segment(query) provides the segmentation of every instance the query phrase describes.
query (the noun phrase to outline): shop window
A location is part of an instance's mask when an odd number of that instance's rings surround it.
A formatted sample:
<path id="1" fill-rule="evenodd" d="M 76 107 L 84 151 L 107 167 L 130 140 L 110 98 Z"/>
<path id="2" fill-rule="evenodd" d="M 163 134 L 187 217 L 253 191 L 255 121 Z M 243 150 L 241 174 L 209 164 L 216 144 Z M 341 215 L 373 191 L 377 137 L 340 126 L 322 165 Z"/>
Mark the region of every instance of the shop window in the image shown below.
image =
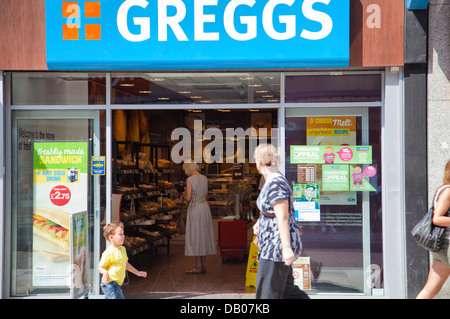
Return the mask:
<path id="1" fill-rule="evenodd" d="M 225 103 L 230 104 L 265 103 L 280 103 L 280 73 L 196 73 L 132 74 L 127 74 L 112 74 L 112 86 L 111 98 L 112 104 L 196 104 L 200 105 Z"/>
<path id="2" fill-rule="evenodd" d="M 100 221 L 105 215 L 106 195 L 106 176 L 100 175 L 92 176 L 89 165 L 92 155 L 104 154 L 105 146 L 105 110 L 47 111 L 12 111 L 12 142 L 11 173 L 12 179 L 10 257 L 11 263 L 10 296 L 24 296 L 48 294 L 61 294 L 68 297 L 71 277 L 70 269 L 73 269 L 77 287 L 89 286 L 93 291 L 98 293 L 97 267 L 100 236 Z M 73 254 L 76 266 L 71 267 L 70 262 L 71 253 L 69 243 L 70 233 L 75 234 L 74 227 L 70 228 L 69 213 L 86 213 L 86 217 L 77 226 L 86 226 L 84 234 L 79 231 Z"/>
<path id="3" fill-rule="evenodd" d="M 302 260 L 311 270 L 308 286 L 309 292 L 350 293 L 370 295 L 383 293 L 382 206 L 381 107 L 367 108 L 350 109 L 342 108 L 337 109 L 325 108 L 321 109 L 303 108 L 288 109 L 286 113 L 286 146 L 285 150 L 286 166 L 286 176 L 293 188 L 295 215 L 303 229 L 303 247 Z"/>
<path id="4" fill-rule="evenodd" d="M 355 74 L 323 75 L 286 75 L 286 103 L 336 102 L 370 102 L 381 101 L 382 92 L 381 91 L 381 74 Z"/>
<path id="5" fill-rule="evenodd" d="M 53 73 L 48 72 L 44 73 L 12 73 L 12 105 L 101 105 L 106 103 L 106 78 L 105 74 L 86 73 Z"/>

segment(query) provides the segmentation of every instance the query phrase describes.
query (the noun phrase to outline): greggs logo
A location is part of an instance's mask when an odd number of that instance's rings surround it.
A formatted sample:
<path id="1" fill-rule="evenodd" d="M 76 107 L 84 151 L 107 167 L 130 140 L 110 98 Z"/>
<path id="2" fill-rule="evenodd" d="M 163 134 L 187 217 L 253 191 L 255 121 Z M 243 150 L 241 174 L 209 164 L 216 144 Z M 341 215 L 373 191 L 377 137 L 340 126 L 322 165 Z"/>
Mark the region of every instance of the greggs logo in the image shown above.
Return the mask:
<path id="1" fill-rule="evenodd" d="M 62 1 L 62 14 L 63 18 L 66 18 L 66 22 L 63 26 L 63 40 L 80 40 L 80 29 L 82 29 L 82 18 L 101 18 L 101 10 L 100 1 L 84 1 L 84 11 L 82 14 L 79 1 Z M 95 23 L 84 23 L 84 40 L 101 40 L 101 24 Z"/>
<path id="2" fill-rule="evenodd" d="M 235 17 L 236 13 L 240 7 L 252 8 L 255 4 L 256 0 L 230 0 L 226 6 L 223 15 L 223 20 L 225 32 L 231 38 L 238 41 L 248 41 L 257 37 L 257 22 L 260 18 L 266 35 L 275 40 L 286 40 L 299 36 L 296 33 L 298 28 L 296 15 L 278 16 L 279 21 L 284 24 L 285 32 L 276 31 L 273 22 L 277 6 L 292 6 L 296 0 L 269 0 L 264 7 L 261 17 L 253 16 L 246 16 L 240 17 L 241 24 L 246 26 L 247 31 L 243 33 L 237 31 Z M 169 27 L 179 41 L 189 41 L 188 37 L 181 25 L 186 16 L 187 10 L 186 4 L 180 0 L 159 0 L 157 6 L 158 18 L 158 41 L 167 41 Z M 100 1 L 62 1 L 63 18 L 67 18 L 67 23 L 63 25 L 63 40 L 79 40 L 81 24 L 81 12 L 79 2 L 84 2 L 84 18 L 101 18 L 101 13 Z M 145 0 L 124 0 L 119 8 L 117 15 L 117 27 L 123 38 L 132 42 L 141 42 L 150 38 L 150 17 L 133 17 L 134 25 L 140 27 L 140 34 L 131 33 L 128 25 L 129 17 L 129 12 L 133 8 L 147 9 L 149 2 Z M 332 18 L 323 12 L 312 9 L 315 3 L 329 4 L 331 0 L 304 0 L 301 8 L 304 17 L 321 25 L 321 29 L 314 31 L 300 28 L 300 37 L 309 40 L 320 40 L 325 38 L 332 32 L 333 26 Z M 217 15 L 204 13 L 207 7 L 217 7 L 219 0 L 203 1 L 195 0 L 193 4 L 194 18 L 194 41 L 218 41 L 220 37 L 219 32 L 207 32 L 203 29 L 206 23 L 216 23 Z M 85 23 L 84 27 L 85 31 L 85 40 L 101 40 L 101 24 Z M 169 15 L 169 6 L 176 9 L 176 15 Z"/>
<path id="3" fill-rule="evenodd" d="M 75 70 L 112 69 L 116 70 L 183 69 L 252 69 L 349 66 L 349 26 L 350 0 L 45 0 L 47 65 L 52 70 Z"/>

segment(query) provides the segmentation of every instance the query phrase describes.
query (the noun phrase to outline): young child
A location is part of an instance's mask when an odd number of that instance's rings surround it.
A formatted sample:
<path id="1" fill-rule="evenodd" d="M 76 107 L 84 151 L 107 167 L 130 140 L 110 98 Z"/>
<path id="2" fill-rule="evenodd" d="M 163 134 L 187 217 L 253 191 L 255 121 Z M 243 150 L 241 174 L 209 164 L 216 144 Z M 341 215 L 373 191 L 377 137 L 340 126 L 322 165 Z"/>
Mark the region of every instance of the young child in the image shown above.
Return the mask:
<path id="1" fill-rule="evenodd" d="M 102 278 L 101 288 L 105 294 L 105 299 L 125 299 L 121 288 L 125 277 L 126 269 L 138 276 L 146 278 L 147 274 L 145 271 L 137 271 L 132 265 L 128 263 L 128 259 L 125 247 L 123 245 L 125 237 L 124 232 L 124 224 L 120 222 L 118 223 L 112 223 L 105 226 L 103 231 L 104 233 L 104 237 L 109 241 L 110 245 L 103 253 L 98 266 L 98 271 L 103 275 Z"/>

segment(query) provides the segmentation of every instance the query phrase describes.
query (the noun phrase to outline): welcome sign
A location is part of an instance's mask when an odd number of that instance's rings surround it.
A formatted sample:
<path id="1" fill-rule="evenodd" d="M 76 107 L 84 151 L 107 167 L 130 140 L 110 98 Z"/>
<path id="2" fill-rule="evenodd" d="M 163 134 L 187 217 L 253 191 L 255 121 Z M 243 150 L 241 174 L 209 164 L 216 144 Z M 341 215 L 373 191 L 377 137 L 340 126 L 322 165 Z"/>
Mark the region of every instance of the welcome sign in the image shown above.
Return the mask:
<path id="1" fill-rule="evenodd" d="M 122 0 L 76 1 L 46 0 L 46 24 L 47 62 L 49 70 L 100 70 L 227 69 L 296 68 L 311 67 L 347 67 L 349 59 L 349 0 L 147 0 Z"/>

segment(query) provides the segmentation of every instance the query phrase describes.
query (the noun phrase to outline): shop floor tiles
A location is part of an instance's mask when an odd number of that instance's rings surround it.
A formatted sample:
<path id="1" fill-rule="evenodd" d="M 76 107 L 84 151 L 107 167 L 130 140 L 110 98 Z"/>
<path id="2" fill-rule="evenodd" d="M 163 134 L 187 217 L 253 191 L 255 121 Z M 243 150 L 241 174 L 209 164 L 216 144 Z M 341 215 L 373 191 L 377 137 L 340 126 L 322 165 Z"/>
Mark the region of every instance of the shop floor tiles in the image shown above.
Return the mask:
<path id="1" fill-rule="evenodd" d="M 184 245 L 171 245 L 169 255 L 166 254 L 166 249 L 160 249 L 156 258 L 151 258 L 150 254 L 143 253 L 135 256 L 130 259 L 130 263 L 137 269 L 147 271 L 147 278 L 138 277 L 130 273 L 122 288 L 127 299 L 147 299 L 170 298 L 207 298 L 212 299 L 216 298 L 227 299 L 250 299 L 254 298 L 254 287 L 245 287 L 246 279 L 247 256 L 242 263 L 238 260 L 229 260 L 222 262 L 219 249 L 216 255 L 206 257 L 206 274 L 186 274 L 185 271 L 195 266 L 195 257 L 186 257 L 184 254 Z"/>

